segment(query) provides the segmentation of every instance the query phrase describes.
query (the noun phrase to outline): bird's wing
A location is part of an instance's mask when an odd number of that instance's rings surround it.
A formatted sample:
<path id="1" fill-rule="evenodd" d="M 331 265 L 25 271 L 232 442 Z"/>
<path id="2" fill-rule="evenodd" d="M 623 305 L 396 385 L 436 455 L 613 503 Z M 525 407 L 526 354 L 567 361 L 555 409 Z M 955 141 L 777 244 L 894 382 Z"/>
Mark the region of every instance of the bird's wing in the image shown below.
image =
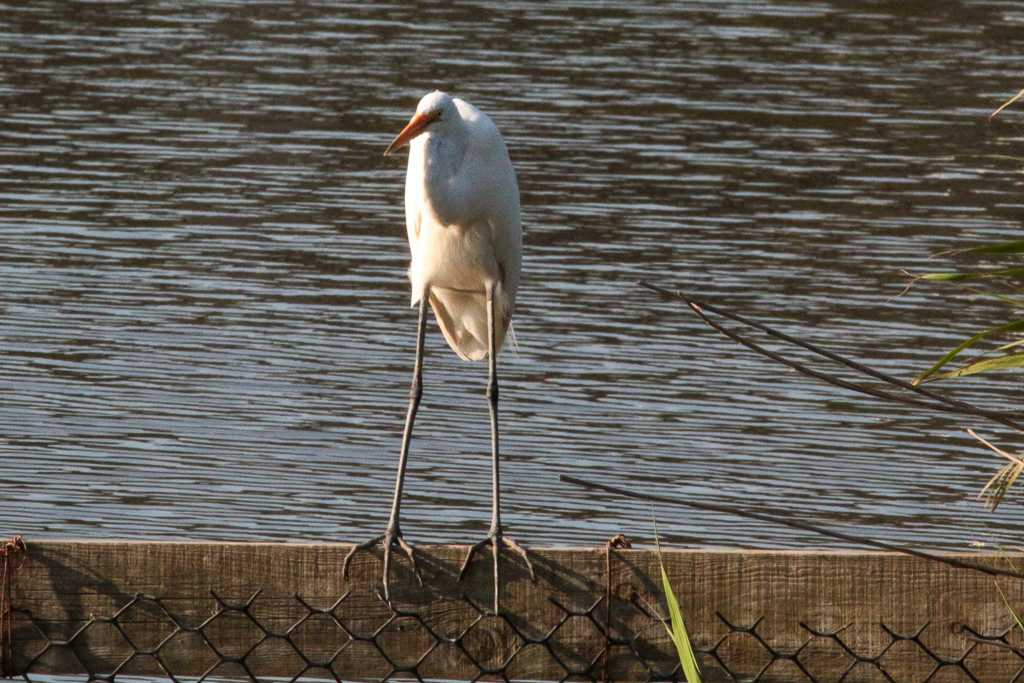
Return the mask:
<path id="1" fill-rule="evenodd" d="M 509 299 L 509 313 L 519 284 L 522 250 L 522 242 L 519 191 L 515 173 L 503 138 L 489 117 L 470 106 L 473 123 L 468 143 L 470 147 L 464 157 L 466 161 L 459 171 L 459 180 L 463 186 L 462 195 L 466 197 L 471 205 L 466 207 L 465 215 L 474 216 L 488 226 L 492 250 L 502 276 L 502 286 Z"/>

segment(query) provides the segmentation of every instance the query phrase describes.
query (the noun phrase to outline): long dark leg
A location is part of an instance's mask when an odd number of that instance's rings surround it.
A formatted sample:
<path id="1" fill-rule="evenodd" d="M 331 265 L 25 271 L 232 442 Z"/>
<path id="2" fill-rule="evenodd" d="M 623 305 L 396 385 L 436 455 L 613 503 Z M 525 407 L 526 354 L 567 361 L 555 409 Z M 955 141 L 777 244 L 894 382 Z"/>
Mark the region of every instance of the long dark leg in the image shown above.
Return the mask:
<path id="1" fill-rule="evenodd" d="M 413 548 L 403 538 L 399 524 L 401 502 L 406 468 L 413 427 L 422 396 L 422 372 L 428 299 L 430 290 L 426 290 L 420 301 L 416 356 L 410 392 L 410 397 L 401 447 L 393 500 L 388 526 L 384 534 L 368 541 L 354 546 L 345 558 L 343 566 L 343 574 L 347 579 L 350 560 L 357 551 L 367 549 L 379 542 L 383 541 L 383 583 L 385 600 L 390 600 L 389 572 L 391 548 L 396 544 L 405 552 L 420 583 L 422 579 L 419 573 Z"/>
<path id="2" fill-rule="evenodd" d="M 487 292 L 487 303 L 489 358 L 489 377 L 486 394 L 488 400 L 491 436 L 492 474 L 492 515 L 489 535 L 492 539 L 493 551 L 494 599 L 494 610 L 497 615 L 499 608 L 500 564 L 499 560 L 502 530 L 500 519 L 500 495 L 498 409 L 499 392 L 497 374 L 496 323 L 494 289 L 492 285 Z"/>
<path id="3" fill-rule="evenodd" d="M 427 300 L 429 296 L 428 290 L 421 299 L 420 304 L 415 362 L 405 425 L 401 446 L 397 477 L 388 528 L 389 531 L 400 532 L 399 522 L 401 499 L 404 483 L 404 478 L 413 428 L 415 420 L 422 397 L 422 377 L 427 309 Z"/>
<path id="4" fill-rule="evenodd" d="M 495 614 L 499 609 L 500 567 L 500 548 L 504 544 L 523 557 L 530 571 L 531 578 L 535 578 L 534 569 L 525 549 L 517 542 L 503 535 L 500 514 L 500 460 L 498 418 L 498 406 L 499 392 L 497 374 L 497 329 L 498 319 L 495 308 L 494 286 L 490 285 L 487 290 L 487 302 L 489 357 L 489 378 L 486 394 L 489 406 L 492 452 L 492 514 L 490 530 L 486 539 L 472 546 L 467 553 L 460 572 L 460 579 L 464 575 L 475 552 L 488 543 L 492 544 L 493 552 L 494 603 Z"/>

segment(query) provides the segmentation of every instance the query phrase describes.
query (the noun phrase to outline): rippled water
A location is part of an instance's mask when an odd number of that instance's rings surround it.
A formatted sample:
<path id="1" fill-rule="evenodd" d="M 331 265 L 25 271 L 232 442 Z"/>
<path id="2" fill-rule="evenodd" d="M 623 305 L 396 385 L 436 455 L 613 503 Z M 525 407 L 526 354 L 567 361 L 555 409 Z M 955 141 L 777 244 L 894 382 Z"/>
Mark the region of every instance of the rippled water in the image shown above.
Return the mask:
<path id="1" fill-rule="evenodd" d="M 386 521 L 413 353 L 416 313 L 408 308 L 402 159 L 380 156 L 424 91 L 443 87 L 489 111 L 506 136 L 521 183 L 526 245 L 517 327 L 521 352 L 502 356 L 505 517 L 513 534 L 533 544 L 597 543 L 618 532 L 649 537 L 650 509 L 559 484 L 562 473 L 672 493 L 684 500 L 731 502 L 775 509 L 878 538 L 942 547 L 1015 538 L 1023 515 L 1013 504 L 991 517 L 971 498 L 999 463 L 962 431 L 972 425 L 1012 446 L 1014 439 L 987 425 L 859 399 L 761 360 L 633 284 L 639 279 L 679 285 L 903 376 L 912 376 L 956 340 L 1003 314 L 1000 309 L 921 289 L 893 301 L 904 282 L 899 270 L 934 268 L 928 254 L 970 241 L 1017 236 L 1021 211 L 1021 112 L 986 126 L 986 113 L 1020 87 L 1018 42 L 1024 17 L 1016 2 L 645 2 L 597 7 L 589 2 L 474 4 L 216 2 L 202 3 L 10 3 L 0 6 L 0 476 L 0 532 L 31 536 L 347 540 L 375 534 Z M 412 540 L 469 541 L 487 528 L 489 474 L 484 365 L 459 362 L 430 323 L 425 400 L 413 445 L 403 526 Z M 675 541 L 704 545 L 792 546 L 835 542 L 729 517 L 659 508 L 658 521 Z M 1018 400 L 1018 379 L 956 385 L 957 394 L 996 406 Z"/>

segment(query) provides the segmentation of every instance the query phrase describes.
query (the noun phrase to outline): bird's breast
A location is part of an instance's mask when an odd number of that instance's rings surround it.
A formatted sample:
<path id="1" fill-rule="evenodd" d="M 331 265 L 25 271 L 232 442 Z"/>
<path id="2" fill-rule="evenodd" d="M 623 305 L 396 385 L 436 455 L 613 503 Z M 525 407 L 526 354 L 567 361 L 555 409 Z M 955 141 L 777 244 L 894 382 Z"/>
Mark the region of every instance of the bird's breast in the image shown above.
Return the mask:
<path id="1" fill-rule="evenodd" d="M 437 220 L 435 216 L 423 216 L 419 237 L 412 246 L 411 281 L 434 287 L 483 292 L 486 282 L 501 280 L 501 274 L 493 251 L 492 242 L 486 225 L 446 223 Z"/>

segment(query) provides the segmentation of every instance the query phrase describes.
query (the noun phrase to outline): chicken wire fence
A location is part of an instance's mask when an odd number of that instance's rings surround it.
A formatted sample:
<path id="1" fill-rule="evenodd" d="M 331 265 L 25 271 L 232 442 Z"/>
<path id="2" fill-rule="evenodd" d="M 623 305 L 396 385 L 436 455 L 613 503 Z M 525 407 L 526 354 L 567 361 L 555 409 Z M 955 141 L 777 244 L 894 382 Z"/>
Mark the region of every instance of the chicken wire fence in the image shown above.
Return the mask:
<path id="1" fill-rule="evenodd" d="M 202 601 L 137 593 L 108 612 L 77 621 L 46 619 L 19 605 L 10 590 L 11 566 L 3 562 L 4 605 L 0 606 L 3 675 L 29 680 L 51 680 L 50 673 L 70 674 L 89 681 L 115 681 L 144 676 L 183 681 L 236 679 L 245 680 L 387 680 L 391 679 L 500 680 L 683 680 L 683 674 L 665 627 L 668 623 L 663 605 L 647 600 L 640 591 L 613 594 L 610 584 L 584 604 L 568 604 L 557 596 L 546 596 L 552 618 L 542 624 L 524 622 L 514 611 L 494 612 L 467 594 L 445 596 L 443 608 L 411 609 L 384 600 L 379 592 L 361 596 L 350 590 L 335 598 L 269 595 L 259 589 L 245 596 L 226 596 L 213 591 Z M 857 680 L 992 681 L 992 671 L 1000 670 L 999 680 L 1024 681 L 1024 649 L 1012 628 L 986 633 L 963 624 L 956 626 L 962 647 L 955 653 L 934 646 L 935 625 L 924 623 L 909 631 L 891 628 L 884 623 L 871 624 L 872 637 L 864 639 L 864 624 L 825 628 L 801 621 L 798 638 L 783 647 L 762 618 L 740 621 L 717 611 L 714 632 L 691 632 L 707 681 L 852 681 Z"/>
<path id="2" fill-rule="evenodd" d="M 232 677 L 260 681 L 268 664 L 280 675 L 290 664 L 293 674 L 277 677 L 295 681 L 305 678 L 383 680 L 406 678 L 424 680 L 436 677 L 444 666 L 431 660 L 445 649 L 444 658 L 457 657 L 476 671 L 472 679 L 520 679 L 516 661 L 532 648 L 538 648 L 562 670 L 558 680 L 610 680 L 628 671 L 632 680 L 682 680 L 682 671 L 661 639 L 650 639 L 639 634 L 613 635 L 604 623 L 603 596 L 586 609 L 576 610 L 552 600 L 562 615 L 540 638 L 517 626 L 516 620 L 504 614 L 494 615 L 464 597 L 463 602 L 476 616 L 457 633 L 447 633 L 417 613 L 384 604 L 383 621 L 370 632 L 359 632 L 345 612 L 347 593 L 326 607 L 317 607 L 297 594 L 293 599 L 304 613 L 283 631 L 268 626 L 253 612 L 259 593 L 237 602 L 212 594 L 216 609 L 203 621 L 191 625 L 158 597 L 139 594 L 110 615 L 94 616 L 65 637 L 54 637 L 48 624 L 34 620 L 30 612 L 14 608 L 19 654 L 4 673 L 31 681 L 60 661 L 62 673 L 81 674 L 89 680 L 110 681 L 157 670 L 172 681 Z M 933 651 L 922 638 L 928 624 L 911 633 L 899 633 L 880 623 L 890 642 L 878 652 L 862 653 L 844 640 L 843 629 L 823 631 L 801 623 L 807 639 L 796 649 L 779 650 L 760 629 L 760 619 L 750 624 L 734 624 L 721 614 L 717 615 L 728 632 L 698 649 L 711 680 L 762 681 L 781 668 L 803 677 L 786 680 L 826 681 L 815 673 L 814 654 L 828 649 L 848 662 L 837 680 L 846 680 L 859 667 L 890 681 L 898 680 L 886 670 L 886 655 L 898 645 L 912 645 L 933 667 L 924 680 L 935 680 L 949 668 L 970 681 L 982 681 L 972 670 L 972 660 L 985 646 L 1014 654 L 1020 667 L 1010 680 L 1024 680 L 1024 654 L 1008 641 L 1009 631 L 990 637 L 965 629 L 970 644 L 956 657 L 945 657 Z M 225 647 L 216 634 L 225 621 L 244 619 L 251 626 L 249 642 Z M 166 625 L 160 635 L 146 643 L 132 634 L 140 613 L 158 617 Z M 593 633 L 590 640 L 571 648 L 558 634 L 574 619 L 583 620 Z M 203 670 L 190 678 L 174 665 L 182 659 L 175 651 L 184 638 L 200 640 L 206 648 L 189 647 L 189 669 L 201 662 Z M 507 658 L 494 659 L 493 636 L 496 630 L 517 641 Z M 335 630 L 335 636 L 312 639 L 302 631 L 313 620 L 321 620 Z M 751 647 L 760 648 L 761 669 L 750 671 Z M 365 670 L 360 674 L 343 674 L 356 662 Z M 656 623 L 664 620 L 637 605 L 647 618 Z"/>

